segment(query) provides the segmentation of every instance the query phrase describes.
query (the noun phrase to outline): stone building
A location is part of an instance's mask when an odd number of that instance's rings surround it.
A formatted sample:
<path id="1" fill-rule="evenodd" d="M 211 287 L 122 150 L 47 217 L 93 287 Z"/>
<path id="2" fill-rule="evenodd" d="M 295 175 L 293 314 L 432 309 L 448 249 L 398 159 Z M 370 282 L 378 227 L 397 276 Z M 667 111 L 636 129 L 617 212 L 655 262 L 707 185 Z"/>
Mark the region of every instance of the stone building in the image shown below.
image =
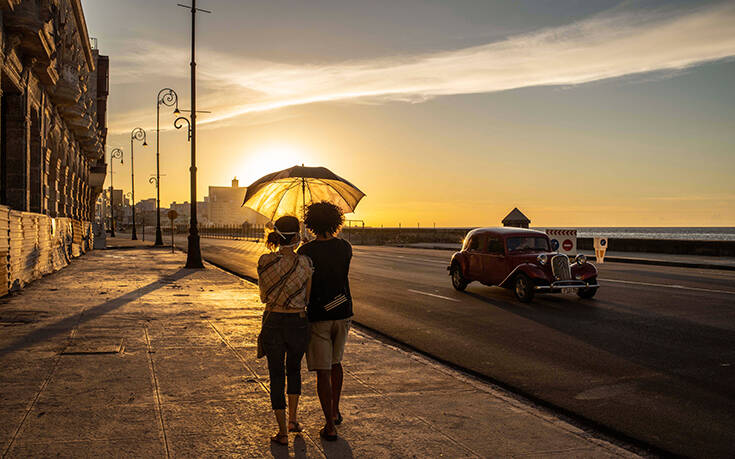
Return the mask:
<path id="1" fill-rule="evenodd" d="M 10 247 L 18 237 L 32 240 L 32 232 L 36 231 L 35 241 L 58 237 L 58 228 L 70 228 L 69 253 L 83 252 L 88 244 L 82 243 L 94 218 L 95 204 L 102 189 L 106 173 L 105 151 L 109 61 L 107 56 L 101 56 L 90 40 L 80 0 L 0 0 L 0 224 L 8 222 Z M 20 256 L 9 247 L 9 258 Z M 26 260 L 21 265 L 29 266 L 30 261 Z M 11 260 L 8 266 L 14 267 L 15 261 Z M 0 241 L 0 254 L 4 245 Z M 72 250 L 71 243 L 79 247 Z"/>
<path id="2" fill-rule="evenodd" d="M 0 201 L 12 209 L 88 221 L 92 218 L 96 199 L 101 190 L 105 176 L 106 107 L 109 61 L 91 46 L 80 0 L 0 0 L 2 36 L 1 83 L 1 136 L 0 152 L 2 159 Z"/>
<path id="3" fill-rule="evenodd" d="M 265 223 L 269 220 L 251 209 L 241 206 L 248 187 L 239 187 L 239 180 L 235 177 L 232 181 L 232 187 L 209 186 L 208 205 L 208 220 L 211 225 L 240 225 L 244 223 L 257 224 L 261 224 Z"/>

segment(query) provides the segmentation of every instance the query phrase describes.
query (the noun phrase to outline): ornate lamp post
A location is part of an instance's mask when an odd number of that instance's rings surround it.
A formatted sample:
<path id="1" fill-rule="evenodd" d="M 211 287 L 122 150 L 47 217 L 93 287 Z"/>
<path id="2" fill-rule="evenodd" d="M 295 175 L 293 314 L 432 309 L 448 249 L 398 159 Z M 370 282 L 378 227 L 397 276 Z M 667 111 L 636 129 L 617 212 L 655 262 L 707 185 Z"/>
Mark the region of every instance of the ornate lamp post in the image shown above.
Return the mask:
<path id="1" fill-rule="evenodd" d="M 163 105 L 170 107 L 175 107 L 173 114 L 179 114 L 177 93 L 173 89 L 165 88 L 160 90 L 157 97 L 157 113 L 156 136 L 156 177 L 157 203 L 156 226 L 156 237 L 154 246 L 163 246 L 162 234 L 160 220 L 160 192 L 159 185 L 160 177 L 159 148 L 160 144 L 159 140 L 160 134 L 160 106 Z"/>
<path id="2" fill-rule="evenodd" d="M 190 65 L 191 71 L 191 121 L 186 120 L 189 125 L 189 138 L 191 146 L 191 164 L 190 169 L 191 207 L 190 224 L 188 240 L 187 260 L 185 267 L 192 269 L 199 269 L 204 268 L 201 255 L 196 206 L 197 199 L 196 190 L 196 118 L 197 114 L 196 107 L 196 62 L 195 57 L 196 43 L 195 39 L 196 23 L 196 15 L 197 11 L 211 13 L 209 11 L 196 8 L 196 0 L 192 0 L 191 7 L 179 4 L 181 6 L 191 10 L 191 61 Z M 177 129 L 181 126 L 176 123 L 183 118 L 179 118 L 174 122 Z"/>
<path id="3" fill-rule="evenodd" d="M 114 199 L 113 176 L 113 164 L 115 159 L 119 159 L 121 164 L 123 164 L 123 151 L 119 148 L 114 148 L 110 153 L 110 204 L 111 226 L 110 236 L 115 238 L 115 230 L 114 207 Z"/>
<path id="4" fill-rule="evenodd" d="M 138 127 L 131 131 L 131 179 L 132 185 L 131 189 L 132 201 L 132 222 L 133 226 L 132 233 L 132 240 L 137 240 L 137 234 L 135 220 L 135 209 L 134 186 L 134 140 L 143 141 L 143 146 L 147 146 L 146 138 L 146 134 L 143 129 Z"/>

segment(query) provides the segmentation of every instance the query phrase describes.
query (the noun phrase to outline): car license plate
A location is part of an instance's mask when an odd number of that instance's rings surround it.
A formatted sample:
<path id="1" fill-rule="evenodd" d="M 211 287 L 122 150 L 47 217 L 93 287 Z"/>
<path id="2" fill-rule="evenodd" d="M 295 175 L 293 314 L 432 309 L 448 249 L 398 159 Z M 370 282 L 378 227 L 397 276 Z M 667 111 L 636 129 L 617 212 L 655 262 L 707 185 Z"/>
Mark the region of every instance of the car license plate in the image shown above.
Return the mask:
<path id="1" fill-rule="evenodd" d="M 575 289 L 571 288 L 563 288 L 562 290 L 562 294 L 567 295 L 572 295 L 575 293 Z"/>

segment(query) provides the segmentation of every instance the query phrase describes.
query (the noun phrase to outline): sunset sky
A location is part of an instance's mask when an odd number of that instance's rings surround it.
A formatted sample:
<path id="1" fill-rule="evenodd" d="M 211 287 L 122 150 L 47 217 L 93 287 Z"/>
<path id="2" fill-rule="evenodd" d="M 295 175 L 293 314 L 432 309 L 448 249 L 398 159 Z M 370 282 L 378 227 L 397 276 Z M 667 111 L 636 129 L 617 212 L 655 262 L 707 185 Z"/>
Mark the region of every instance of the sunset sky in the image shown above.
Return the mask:
<path id="1" fill-rule="evenodd" d="M 367 194 L 352 217 L 372 226 L 486 226 L 495 225 L 517 205 L 537 226 L 735 226 L 735 2 L 543 0 L 492 1 L 386 0 L 357 1 L 335 0 L 198 0 L 197 6 L 214 12 L 198 15 L 198 108 L 213 113 L 200 116 L 198 134 L 198 199 L 206 195 L 208 185 L 228 185 L 235 175 L 243 186 L 265 174 L 297 164 L 323 165 L 351 181 Z M 130 131 L 138 125 L 147 131 L 149 147 L 135 145 L 136 199 L 152 198 L 156 192 L 147 177 L 155 173 L 155 95 L 166 86 L 178 91 L 181 108 L 189 108 L 190 12 L 175 5 L 188 0 L 82 0 L 90 35 L 98 39 L 100 53 L 111 56 L 108 147 L 122 147 L 126 164 L 115 164 L 115 186 L 130 191 Z M 173 130 L 171 108 L 161 107 L 161 206 L 189 200 L 189 149 L 185 132 Z"/>

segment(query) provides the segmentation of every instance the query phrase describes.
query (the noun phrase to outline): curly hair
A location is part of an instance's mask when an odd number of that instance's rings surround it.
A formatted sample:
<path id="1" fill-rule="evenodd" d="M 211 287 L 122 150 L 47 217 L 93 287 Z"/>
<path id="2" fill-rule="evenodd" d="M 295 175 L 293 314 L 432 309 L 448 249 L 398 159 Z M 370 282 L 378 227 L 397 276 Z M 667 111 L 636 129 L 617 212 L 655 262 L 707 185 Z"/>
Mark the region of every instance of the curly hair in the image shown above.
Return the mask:
<path id="1" fill-rule="evenodd" d="M 330 236 L 336 234 L 344 222 L 344 217 L 340 208 L 332 203 L 325 201 L 310 204 L 307 208 L 305 218 L 305 226 L 313 233 L 318 236 Z"/>

